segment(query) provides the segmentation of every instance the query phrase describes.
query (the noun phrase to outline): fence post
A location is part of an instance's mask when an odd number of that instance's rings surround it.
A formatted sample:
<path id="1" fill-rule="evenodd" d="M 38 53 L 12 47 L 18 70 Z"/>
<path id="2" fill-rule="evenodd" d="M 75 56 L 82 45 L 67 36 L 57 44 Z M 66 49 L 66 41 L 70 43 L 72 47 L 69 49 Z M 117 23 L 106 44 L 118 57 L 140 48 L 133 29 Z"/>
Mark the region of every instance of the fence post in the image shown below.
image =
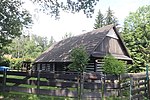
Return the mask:
<path id="1" fill-rule="evenodd" d="M 102 100 L 105 100 L 105 96 L 106 92 L 105 81 L 106 77 L 101 71 L 101 82 L 102 86 L 101 84 L 102 88 L 101 86 L 102 92 Z"/>
<path id="2" fill-rule="evenodd" d="M 130 95 L 129 100 L 132 100 L 132 89 L 133 77 L 130 77 Z"/>
<path id="3" fill-rule="evenodd" d="M 148 100 L 150 97 L 148 96 L 150 96 L 149 92 L 150 93 L 149 80 L 149 67 L 150 66 L 146 65 L 146 75 L 147 87 L 147 96 Z"/>
<path id="4" fill-rule="evenodd" d="M 38 93 L 36 94 L 41 94 L 39 93 L 40 87 L 40 78 L 41 70 L 38 70 L 37 79 L 37 91 Z"/>
<path id="5" fill-rule="evenodd" d="M 81 71 L 79 74 L 79 100 L 81 99 Z"/>
<path id="6" fill-rule="evenodd" d="M 7 69 L 4 68 L 3 75 L 3 92 L 5 92 L 6 85 L 6 81 L 7 73 L 6 74 L 7 70 Z"/>
<path id="7" fill-rule="evenodd" d="M 146 82 L 148 82 L 148 99 L 150 99 L 150 79 Z"/>
<path id="8" fill-rule="evenodd" d="M 118 90 L 117 88 L 118 94 L 119 97 L 120 95 L 120 75 L 121 74 L 117 75 L 118 83 L 118 88 L 117 86 Z"/>
<path id="9" fill-rule="evenodd" d="M 84 72 L 80 72 L 80 100 L 82 100 L 83 96 L 84 86 Z"/>
<path id="10" fill-rule="evenodd" d="M 80 100 L 80 93 L 79 89 L 80 87 L 80 83 L 79 78 L 80 80 L 79 73 L 77 73 L 77 100 Z"/>
<path id="11" fill-rule="evenodd" d="M 121 75 L 120 73 L 118 79 L 119 77 L 119 97 L 120 95 L 122 99 L 122 95 L 121 82 Z"/>

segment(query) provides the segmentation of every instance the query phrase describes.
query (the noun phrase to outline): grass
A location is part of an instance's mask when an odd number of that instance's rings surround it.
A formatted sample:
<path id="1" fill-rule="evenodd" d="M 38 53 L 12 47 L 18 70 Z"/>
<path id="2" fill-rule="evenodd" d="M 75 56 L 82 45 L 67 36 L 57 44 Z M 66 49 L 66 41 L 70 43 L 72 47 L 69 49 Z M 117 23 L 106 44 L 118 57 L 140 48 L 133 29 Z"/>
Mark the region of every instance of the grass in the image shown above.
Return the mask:
<path id="1" fill-rule="evenodd" d="M 0 100 L 74 100 L 73 98 L 61 97 L 50 96 L 44 95 L 40 95 L 32 94 L 17 92 L 3 92 L 5 93 L 0 92 Z M 11 75 L 7 75 L 7 78 L 18 79 L 23 79 L 27 77 L 24 76 L 19 76 Z M 36 88 L 38 87 L 34 85 L 20 84 L 19 83 L 19 87 L 35 88 Z M 59 88 L 47 86 L 40 86 L 40 89 L 46 89 L 55 90 L 59 89 Z M 8 86 L 12 86 L 16 84 L 14 83 L 8 83 L 7 81 L 6 85 Z M 37 78 L 32 77 L 27 80 L 37 80 Z M 41 81 L 49 81 L 45 78 L 40 78 Z M 2 78 L 2 75 L 1 76 Z"/>
<path id="2" fill-rule="evenodd" d="M 22 76 L 11 75 L 7 75 L 7 78 L 11 78 L 20 79 L 24 79 L 26 77 Z"/>
<path id="3" fill-rule="evenodd" d="M 0 93 L 0 100 L 75 100 L 72 98 L 59 97 L 49 96 L 40 95 L 30 94 L 23 93 L 13 92 L 8 92 L 10 93 L 4 92 L 6 93 Z"/>

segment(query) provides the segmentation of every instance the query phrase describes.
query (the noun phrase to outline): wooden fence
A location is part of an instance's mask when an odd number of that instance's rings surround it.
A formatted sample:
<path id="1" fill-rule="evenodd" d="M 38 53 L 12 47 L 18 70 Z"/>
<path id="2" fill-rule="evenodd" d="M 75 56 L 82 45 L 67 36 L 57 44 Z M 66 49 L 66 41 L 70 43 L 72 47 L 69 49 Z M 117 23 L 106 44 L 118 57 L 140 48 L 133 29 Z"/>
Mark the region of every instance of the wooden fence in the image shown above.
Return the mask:
<path id="1" fill-rule="evenodd" d="M 149 96 L 149 80 L 147 80 L 147 78 L 145 74 L 146 73 L 139 73 L 135 74 L 130 74 L 130 100 L 144 100 L 146 97 L 147 99 L 148 100 Z"/>
<path id="2" fill-rule="evenodd" d="M 78 93 L 76 89 L 78 89 L 78 73 L 73 73 L 72 72 L 70 76 L 69 74 L 71 73 L 57 73 L 50 72 L 48 73 L 39 71 L 37 72 L 16 72 L 8 71 L 7 73 L 7 78 L 0 78 L 0 81 L 3 82 L 3 90 L 6 91 L 12 91 L 19 92 L 32 93 L 45 95 L 58 96 L 75 97 L 75 98 L 78 97 Z M 4 76 L 6 76 L 5 74 L 4 74 L 3 72 Z M 71 88 L 73 89 L 68 89 Z M 5 81 L 6 79 L 6 83 Z"/>
<path id="3" fill-rule="evenodd" d="M 0 75 L 0 87 L 3 92 L 7 92 L 11 91 L 29 93 L 37 94 L 54 96 L 67 97 L 75 98 L 79 100 L 87 100 L 85 99 L 91 100 L 89 99 L 96 100 L 100 100 L 107 97 L 112 96 L 118 96 L 122 98 L 128 98 L 125 100 L 135 100 L 140 97 L 140 98 L 148 95 L 148 91 L 147 90 L 148 86 L 144 76 L 142 78 L 138 77 L 135 77 L 136 75 L 129 74 L 125 75 L 118 76 L 110 75 L 105 75 L 98 73 L 95 72 L 91 73 L 87 73 L 67 72 L 55 72 L 35 71 L 22 72 L 6 71 L 2 72 L 1 70 Z M 141 100 L 143 99 L 138 99 Z"/>

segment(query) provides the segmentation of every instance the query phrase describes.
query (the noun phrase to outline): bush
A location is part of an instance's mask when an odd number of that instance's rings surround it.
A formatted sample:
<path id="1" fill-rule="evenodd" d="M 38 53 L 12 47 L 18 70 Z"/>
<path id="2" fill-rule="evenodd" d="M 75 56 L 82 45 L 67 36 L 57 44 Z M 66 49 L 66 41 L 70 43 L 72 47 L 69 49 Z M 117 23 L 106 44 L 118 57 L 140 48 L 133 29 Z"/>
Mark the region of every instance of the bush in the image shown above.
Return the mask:
<path id="1" fill-rule="evenodd" d="M 31 62 L 33 60 L 29 58 L 22 59 L 24 58 L 13 58 L 8 60 L 10 60 L 10 67 L 13 69 L 20 69 L 22 66 L 23 61 Z"/>
<path id="2" fill-rule="evenodd" d="M 23 59 L 21 58 L 13 58 L 11 59 L 10 60 L 10 67 L 13 69 L 17 69 L 21 68 L 22 63 Z"/>
<path id="3" fill-rule="evenodd" d="M 13 69 L 20 69 L 22 67 L 22 63 L 23 61 L 27 62 L 31 62 L 34 60 L 30 58 L 23 58 L 25 59 L 21 58 L 10 58 L 0 57 L 0 66 L 5 66 L 9 67 Z"/>
<path id="4" fill-rule="evenodd" d="M 26 58 L 22 61 L 31 62 L 34 60 L 31 58 Z"/>
<path id="5" fill-rule="evenodd" d="M 4 57 L 2 58 L 1 58 L 0 62 L 0 66 L 5 66 L 9 67 L 10 66 L 10 62 L 9 59 L 8 59 Z"/>
<path id="6" fill-rule="evenodd" d="M 124 73 L 125 73 L 125 63 L 122 61 L 120 61 L 116 59 L 112 56 L 109 55 L 105 57 L 104 60 L 104 64 L 103 68 L 105 73 L 109 74 L 113 74 L 118 75 Z"/>

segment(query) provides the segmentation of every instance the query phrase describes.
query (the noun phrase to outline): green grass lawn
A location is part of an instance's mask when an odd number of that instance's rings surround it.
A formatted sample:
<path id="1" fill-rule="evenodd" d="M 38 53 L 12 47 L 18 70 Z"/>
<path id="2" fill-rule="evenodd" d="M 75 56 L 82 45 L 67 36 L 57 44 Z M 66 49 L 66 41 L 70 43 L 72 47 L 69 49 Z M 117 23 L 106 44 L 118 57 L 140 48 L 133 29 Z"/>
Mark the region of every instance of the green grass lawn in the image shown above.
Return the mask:
<path id="1" fill-rule="evenodd" d="M 58 97 L 43 95 L 30 94 L 26 93 L 16 92 L 4 92 L 6 93 L 0 92 L 0 100 L 75 100 L 72 98 L 62 97 Z M 8 75 L 7 74 L 7 78 L 24 79 L 26 77 L 22 76 Z M 59 89 L 59 88 L 47 86 L 42 86 L 39 88 L 44 89 L 56 90 Z M 19 87 L 35 88 L 37 88 L 37 86 L 24 84 L 20 84 Z M 12 86 L 16 84 L 14 83 L 8 83 L 7 81 L 6 85 L 8 86 Z M 37 80 L 37 78 L 32 77 L 30 78 L 28 79 L 30 80 Z M 44 81 L 49 81 L 45 78 L 42 78 L 39 80 Z"/>
<path id="2" fill-rule="evenodd" d="M 0 93 L 0 100 L 75 100 L 72 98 L 58 97 L 48 96 L 40 95 L 30 94 L 24 93 L 12 92 L 8 92 L 10 93 L 4 92 L 6 93 Z"/>

